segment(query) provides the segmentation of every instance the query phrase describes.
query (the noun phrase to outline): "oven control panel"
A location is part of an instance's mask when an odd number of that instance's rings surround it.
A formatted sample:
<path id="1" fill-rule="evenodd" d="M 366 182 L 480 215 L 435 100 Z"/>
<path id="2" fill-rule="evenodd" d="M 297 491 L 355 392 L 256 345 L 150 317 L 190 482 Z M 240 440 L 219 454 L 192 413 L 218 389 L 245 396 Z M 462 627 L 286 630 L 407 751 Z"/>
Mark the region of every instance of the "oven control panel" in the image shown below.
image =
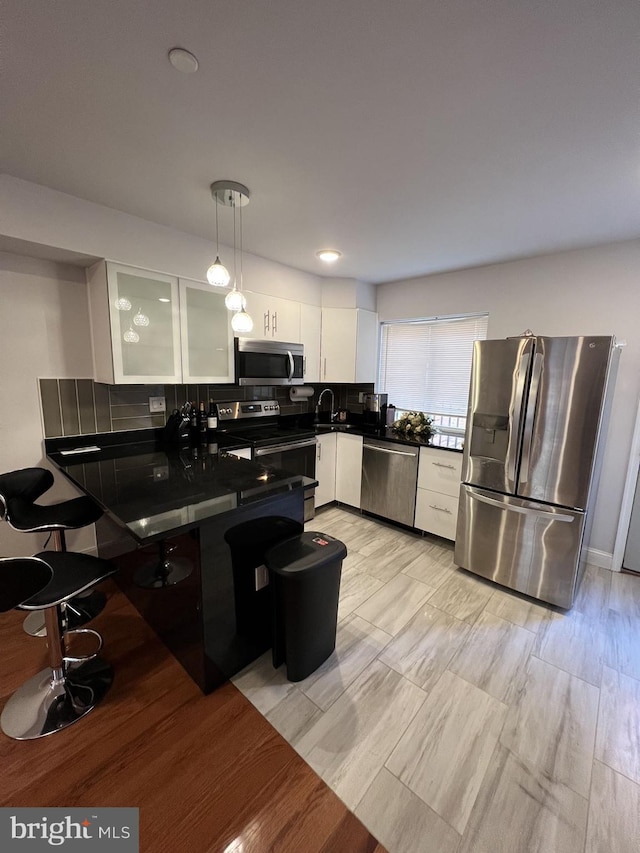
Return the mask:
<path id="1" fill-rule="evenodd" d="M 222 402 L 218 403 L 218 420 L 227 422 L 236 420 L 253 419 L 264 417 L 271 417 L 279 415 L 280 410 L 278 400 L 262 400 L 260 401 L 248 401 Z"/>

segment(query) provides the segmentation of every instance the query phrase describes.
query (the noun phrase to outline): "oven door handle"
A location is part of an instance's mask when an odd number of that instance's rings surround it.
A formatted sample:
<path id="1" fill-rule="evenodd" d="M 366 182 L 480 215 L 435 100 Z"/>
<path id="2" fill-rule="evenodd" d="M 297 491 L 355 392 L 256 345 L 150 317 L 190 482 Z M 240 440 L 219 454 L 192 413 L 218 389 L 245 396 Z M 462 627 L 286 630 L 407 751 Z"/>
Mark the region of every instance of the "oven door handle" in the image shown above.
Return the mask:
<path id="1" fill-rule="evenodd" d="M 283 443 L 281 444 L 255 448 L 254 455 L 256 457 L 263 456 L 296 449 L 315 446 L 318 440 L 314 437 L 307 439 Z"/>

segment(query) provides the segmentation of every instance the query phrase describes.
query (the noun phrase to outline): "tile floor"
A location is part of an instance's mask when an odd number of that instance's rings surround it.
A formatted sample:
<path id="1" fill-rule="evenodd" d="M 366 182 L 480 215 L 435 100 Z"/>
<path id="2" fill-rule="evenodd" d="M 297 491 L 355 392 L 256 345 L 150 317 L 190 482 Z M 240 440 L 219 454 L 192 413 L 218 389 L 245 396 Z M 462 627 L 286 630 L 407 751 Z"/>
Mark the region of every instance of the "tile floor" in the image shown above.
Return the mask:
<path id="1" fill-rule="evenodd" d="M 239 674 L 234 683 L 392 853 L 638 853 L 640 849 L 640 577 L 617 574 L 588 565 L 574 608 L 566 614 L 500 588 L 454 567 L 452 543 L 396 529 L 342 508 L 321 510 L 309 527 L 338 537 L 350 550 L 343 567 L 336 652 L 310 678 L 296 684 L 287 682 L 283 666 L 274 672 L 268 653 Z"/>

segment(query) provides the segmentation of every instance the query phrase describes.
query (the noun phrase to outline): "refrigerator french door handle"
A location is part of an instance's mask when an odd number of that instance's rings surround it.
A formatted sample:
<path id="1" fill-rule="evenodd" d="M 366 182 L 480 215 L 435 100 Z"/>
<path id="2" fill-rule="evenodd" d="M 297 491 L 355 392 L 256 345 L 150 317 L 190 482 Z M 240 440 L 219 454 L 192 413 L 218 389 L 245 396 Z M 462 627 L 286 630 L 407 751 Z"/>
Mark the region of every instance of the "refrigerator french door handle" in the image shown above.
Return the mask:
<path id="1" fill-rule="evenodd" d="M 550 510 L 529 508 L 505 503 L 496 499 L 492 498 L 473 490 L 468 490 L 469 497 L 480 502 L 512 512 L 543 517 L 548 518 L 552 515 L 554 521 L 557 521 L 570 523 L 574 521 L 574 516 L 562 513 L 557 513 Z"/>
<path id="2" fill-rule="evenodd" d="M 531 382 L 527 404 L 527 409 L 523 437 L 521 464 L 519 479 L 519 483 L 526 483 L 528 479 L 529 473 L 530 459 L 532 440 L 537 410 L 537 400 L 543 364 L 543 355 L 537 352 L 534 357 Z"/>
<path id="3" fill-rule="evenodd" d="M 509 439 L 509 448 L 506 463 L 506 472 L 507 478 L 511 485 L 515 487 L 516 466 L 517 462 L 519 445 L 520 425 L 522 416 L 524 391 L 528 370 L 530 358 L 530 353 L 524 353 L 520 359 L 513 408 L 511 415 L 511 433 Z"/>

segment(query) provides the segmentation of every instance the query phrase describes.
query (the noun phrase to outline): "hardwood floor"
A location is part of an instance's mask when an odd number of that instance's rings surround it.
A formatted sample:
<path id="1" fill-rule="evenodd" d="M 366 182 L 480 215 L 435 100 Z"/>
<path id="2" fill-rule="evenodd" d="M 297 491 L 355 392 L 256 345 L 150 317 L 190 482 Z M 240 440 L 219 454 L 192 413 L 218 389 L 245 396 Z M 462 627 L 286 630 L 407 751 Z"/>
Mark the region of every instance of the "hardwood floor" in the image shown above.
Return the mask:
<path id="1" fill-rule="evenodd" d="M 313 852 L 385 853 L 383 847 L 232 683 L 205 697 L 112 583 L 105 585 L 110 597 L 106 609 L 93 623 L 105 640 L 104 656 L 115 668 L 115 683 L 103 704 L 69 729 L 37 741 L 15 742 L 0 733 L 0 805 L 20 807 L 131 806 L 140 808 L 140 850 L 156 853 L 190 851 L 218 853 Z M 44 641 L 27 636 L 20 627 L 25 615 L 14 611 L 0 615 L 0 641 L 3 651 L 0 673 L 1 706 L 25 679 L 46 665 Z"/>

